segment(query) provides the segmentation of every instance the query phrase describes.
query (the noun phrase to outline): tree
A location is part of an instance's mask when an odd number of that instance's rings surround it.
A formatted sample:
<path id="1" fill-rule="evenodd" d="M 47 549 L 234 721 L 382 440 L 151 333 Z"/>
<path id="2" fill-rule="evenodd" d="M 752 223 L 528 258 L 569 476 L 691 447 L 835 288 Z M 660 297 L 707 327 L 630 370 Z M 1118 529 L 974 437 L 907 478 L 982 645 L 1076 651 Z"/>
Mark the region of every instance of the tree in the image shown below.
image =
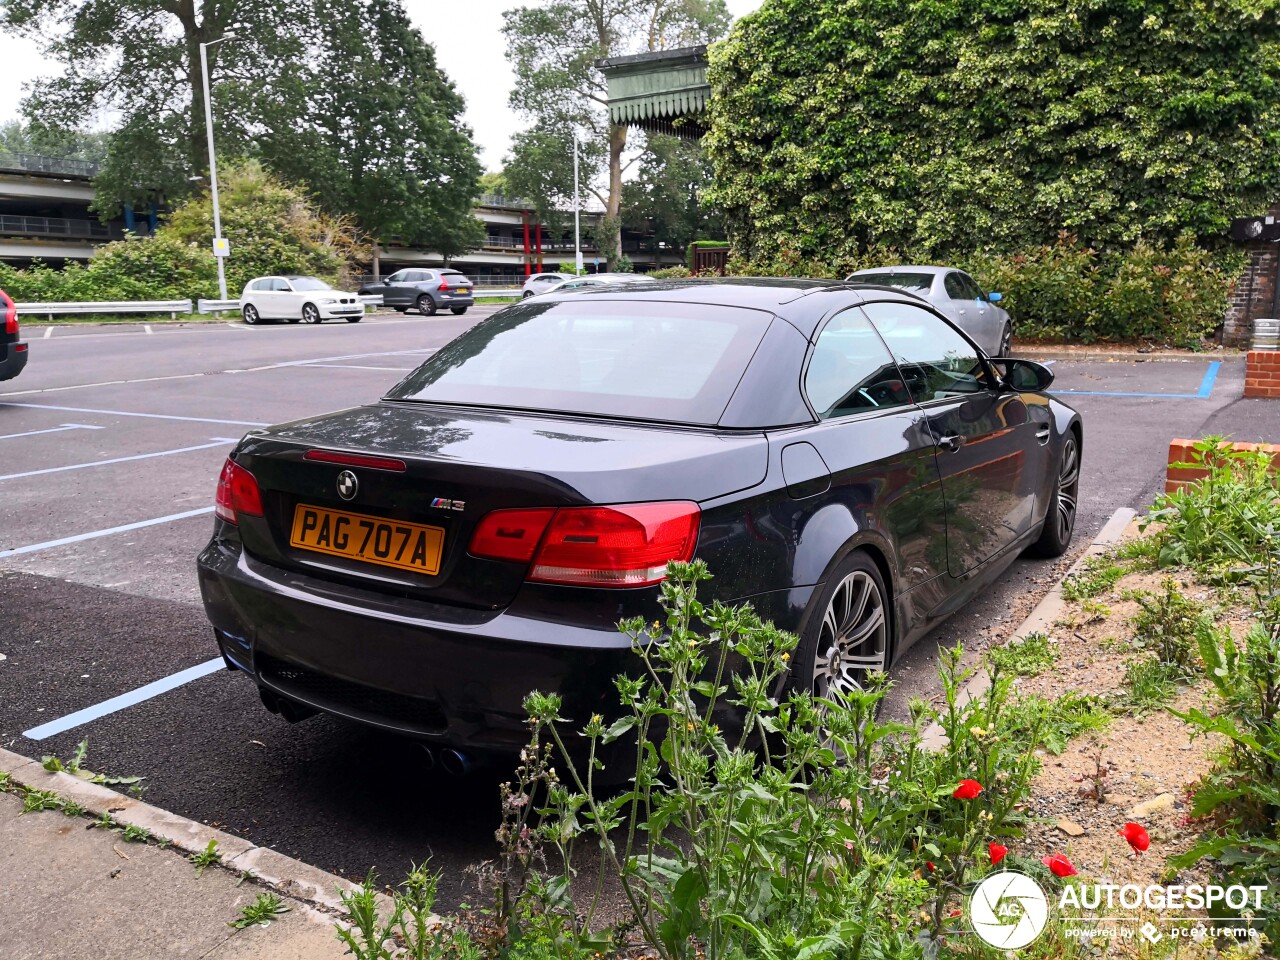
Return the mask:
<path id="1" fill-rule="evenodd" d="M 436 64 L 435 52 L 408 20 L 399 0 L 348 0 L 342 3 L 322 4 L 316 9 L 316 25 L 320 38 L 319 55 L 309 58 L 292 80 L 302 91 L 291 109 L 303 106 L 299 116 L 279 116 L 257 147 L 265 162 L 287 179 L 307 184 L 325 210 L 349 213 L 368 235 L 384 240 L 395 237 L 411 245 L 429 248 L 447 259 L 481 245 L 484 227 L 471 213 L 481 171 L 471 133 L 462 120 L 464 101 Z M 378 273 L 377 246 L 373 272 Z"/>
<path id="2" fill-rule="evenodd" d="M 25 123 L 20 120 L 12 120 L 0 125 L 0 153 L 44 155 L 67 159 L 84 160 L 93 163 L 102 163 L 105 158 L 107 149 L 107 134 L 99 131 L 86 132 L 55 128 L 43 123 Z"/>
<path id="3" fill-rule="evenodd" d="M 698 144 L 672 136 L 650 135 L 647 139 L 647 149 L 639 160 L 636 177 L 623 186 L 622 226 L 640 232 L 653 231 L 655 242 L 664 243 L 674 249 L 682 249 L 695 239 L 718 239 L 724 234 L 719 215 L 701 204 L 701 193 L 710 179 L 709 164 Z"/>
<path id="4" fill-rule="evenodd" d="M 191 190 L 190 178 L 208 171 L 199 44 L 223 38 L 235 24 L 236 38 L 208 48 L 220 148 L 232 155 L 242 152 L 257 122 L 289 87 L 291 69 L 303 59 L 311 17 L 307 8 L 284 0 L 6 0 L 0 7 L 0 26 L 41 41 L 48 59 L 63 66 L 62 75 L 42 79 L 23 103 L 27 119 L 72 131 L 101 118 L 117 118 L 103 171 L 97 183 L 99 211 L 110 214 L 125 204 L 154 198 L 158 194 L 177 198 Z"/>
<path id="5" fill-rule="evenodd" d="M 530 127 L 515 136 L 505 170 L 514 191 L 536 203 L 539 217 L 546 222 L 557 222 L 555 211 L 569 205 L 573 196 L 573 135 L 576 130 L 581 138 L 581 181 L 583 189 L 595 195 L 606 208 L 601 238 L 604 252 L 615 262 L 621 257 L 620 224 L 628 128 L 610 123 L 606 109 L 606 84 L 594 61 L 637 52 L 676 48 L 711 41 L 723 34 L 730 20 L 723 0 L 552 0 L 548 3 L 509 10 L 504 30 L 517 84 L 510 97 L 511 106 L 531 120 Z M 604 188 L 593 186 L 603 178 Z"/>
<path id="6" fill-rule="evenodd" d="M 711 129 L 705 141 L 716 175 L 708 200 L 723 210 L 737 251 L 749 257 L 782 248 L 816 259 L 854 258 L 871 244 L 895 245 L 922 256 L 1050 243 L 1063 228 L 1094 245 L 1124 247 L 1141 237 L 1166 243 L 1186 228 L 1203 238 L 1222 235 L 1231 217 L 1268 209 L 1280 193 L 1280 24 L 1272 5 L 1249 0 L 1209 0 L 1191 5 L 1135 0 L 906 0 L 767 0 L 761 9 L 736 24 L 728 40 L 710 50 Z"/>

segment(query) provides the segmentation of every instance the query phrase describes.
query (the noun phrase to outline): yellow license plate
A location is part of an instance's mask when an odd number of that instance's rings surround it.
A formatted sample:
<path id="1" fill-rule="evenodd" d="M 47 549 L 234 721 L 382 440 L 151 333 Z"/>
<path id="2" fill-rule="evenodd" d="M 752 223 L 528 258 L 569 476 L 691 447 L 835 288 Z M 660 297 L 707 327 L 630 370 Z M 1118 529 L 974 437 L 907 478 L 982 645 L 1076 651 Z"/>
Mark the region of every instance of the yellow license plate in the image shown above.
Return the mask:
<path id="1" fill-rule="evenodd" d="M 431 575 L 439 573 L 444 535 L 443 528 L 374 517 L 300 504 L 295 509 L 290 541 L 293 547 Z"/>
<path id="2" fill-rule="evenodd" d="M 459 294 L 467 294 L 471 292 L 469 288 L 458 287 L 460 288 L 455 288 L 455 292 Z"/>

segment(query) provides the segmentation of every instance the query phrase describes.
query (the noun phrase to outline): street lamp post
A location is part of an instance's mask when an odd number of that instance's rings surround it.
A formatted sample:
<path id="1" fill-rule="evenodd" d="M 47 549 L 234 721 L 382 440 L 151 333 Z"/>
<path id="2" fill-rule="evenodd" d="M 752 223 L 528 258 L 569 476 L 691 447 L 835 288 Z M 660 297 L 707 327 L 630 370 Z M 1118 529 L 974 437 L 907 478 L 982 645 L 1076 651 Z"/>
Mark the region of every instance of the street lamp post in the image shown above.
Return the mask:
<path id="1" fill-rule="evenodd" d="M 236 33 L 228 33 L 217 40 L 199 43 L 203 83 L 204 107 L 206 125 L 212 205 L 214 224 L 214 253 L 217 264 L 220 299 L 228 300 L 224 262 L 228 251 L 222 238 L 212 115 L 207 51 L 208 47 L 236 37 Z"/>
<path id="2" fill-rule="evenodd" d="M 580 236 L 580 205 L 578 136 L 575 129 L 573 137 L 574 149 L 573 165 L 574 169 L 574 213 L 575 235 L 575 255 L 576 275 L 582 275 L 584 271 L 583 257 L 581 249 Z"/>

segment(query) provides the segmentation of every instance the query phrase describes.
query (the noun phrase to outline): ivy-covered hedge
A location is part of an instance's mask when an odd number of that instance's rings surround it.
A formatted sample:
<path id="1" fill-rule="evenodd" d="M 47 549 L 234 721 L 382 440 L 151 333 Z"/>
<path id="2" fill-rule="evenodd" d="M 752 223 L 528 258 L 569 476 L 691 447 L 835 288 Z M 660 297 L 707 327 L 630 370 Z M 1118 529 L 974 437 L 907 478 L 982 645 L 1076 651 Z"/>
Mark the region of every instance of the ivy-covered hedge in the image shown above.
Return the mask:
<path id="1" fill-rule="evenodd" d="M 1196 347 L 1221 323 L 1233 283 L 1243 264 L 1242 254 L 1213 254 L 1198 246 L 1188 232 L 1167 246 L 1140 241 L 1125 249 L 1102 253 L 1064 232 L 1053 243 L 1038 245 L 1010 254 L 970 254 L 946 262 L 970 271 L 986 290 L 1002 292 L 1002 305 L 1013 317 L 1017 339 L 1083 342 L 1146 340 L 1175 346 Z M 749 260 L 737 256 L 730 261 L 730 272 L 738 275 L 797 276 L 841 279 L 858 269 L 914 262 L 934 262 L 926 254 L 910 255 L 894 248 L 876 247 L 856 256 L 825 261 L 804 257 L 793 247 L 783 245 L 773 256 Z"/>
<path id="2" fill-rule="evenodd" d="M 1131 247 L 1139 238 L 1169 242 L 1186 229 L 1204 239 L 1223 235 L 1231 217 L 1264 211 L 1280 196 L 1280 18 L 1271 4 L 1248 0 L 1203 0 L 1194 4 L 1135 0 L 768 0 L 710 51 L 711 131 L 704 141 L 716 176 L 705 200 L 722 211 L 735 248 L 754 258 L 790 243 L 801 256 L 827 260 L 853 257 L 877 243 L 947 258 L 983 249 L 1005 252 L 1051 243 L 1063 228 L 1103 249 Z"/>

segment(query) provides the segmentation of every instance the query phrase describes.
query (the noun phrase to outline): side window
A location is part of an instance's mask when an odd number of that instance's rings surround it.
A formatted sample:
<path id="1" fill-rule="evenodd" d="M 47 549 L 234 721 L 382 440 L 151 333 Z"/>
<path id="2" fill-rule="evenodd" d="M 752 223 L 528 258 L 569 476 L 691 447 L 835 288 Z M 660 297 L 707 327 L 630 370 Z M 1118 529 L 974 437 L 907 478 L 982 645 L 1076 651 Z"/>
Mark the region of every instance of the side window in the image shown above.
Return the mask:
<path id="1" fill-rule="evenodd" d="M 948 296 L 952 300 L 965 300 L 972 299 L 966 288 L 961 274 L 953 272 L 946 275 L 944 281 L 944 289 Z"/>
<path id="2" fill-rule="evenodd" d="M 249 286 L 249 291 L 262 291 L 269 288 L 269 281 L 260 279 L 252 282 Z"/>
<path id="3" fill-rule="evenodd" d="M 936 316 L 919 307 L 905 303 L 880 302 L 866 305 L 863 309 L 887 344 L 897 362 L 913 399 L 921 403 L 981 392 L 989 382 L 985 367 L 974 348 L 960 333 Z"/>
<path id="4" fill-rule="evenodd" d="M 291 289 L 288 283 L 282 278 L 272 278 L 270 290 L 277 292 L 289 292 Z"/>
<path id="5" fill-rule="evenodd" d="M 974 279 L 967 274 L 960 274 L 964 285 L 967 296 L 970 299 L 986 302 L 986 294 Z"/>
<path id="6" fill-rule="evenodd" d="M 408 271 L 401 270 L 394 273 L 385 279 L 390 283 L 405 282 Z"/>
<path id="7" fill-rule="evenodd" d="M 804 387 L 811 404 L 822 420 L 865 411 L 903 406 L 911 403 L 911 396 L 889 352 L 866 318 L 856 308 L 839 313 L 826 325 L 816 340 L 806 373 Z"/>

